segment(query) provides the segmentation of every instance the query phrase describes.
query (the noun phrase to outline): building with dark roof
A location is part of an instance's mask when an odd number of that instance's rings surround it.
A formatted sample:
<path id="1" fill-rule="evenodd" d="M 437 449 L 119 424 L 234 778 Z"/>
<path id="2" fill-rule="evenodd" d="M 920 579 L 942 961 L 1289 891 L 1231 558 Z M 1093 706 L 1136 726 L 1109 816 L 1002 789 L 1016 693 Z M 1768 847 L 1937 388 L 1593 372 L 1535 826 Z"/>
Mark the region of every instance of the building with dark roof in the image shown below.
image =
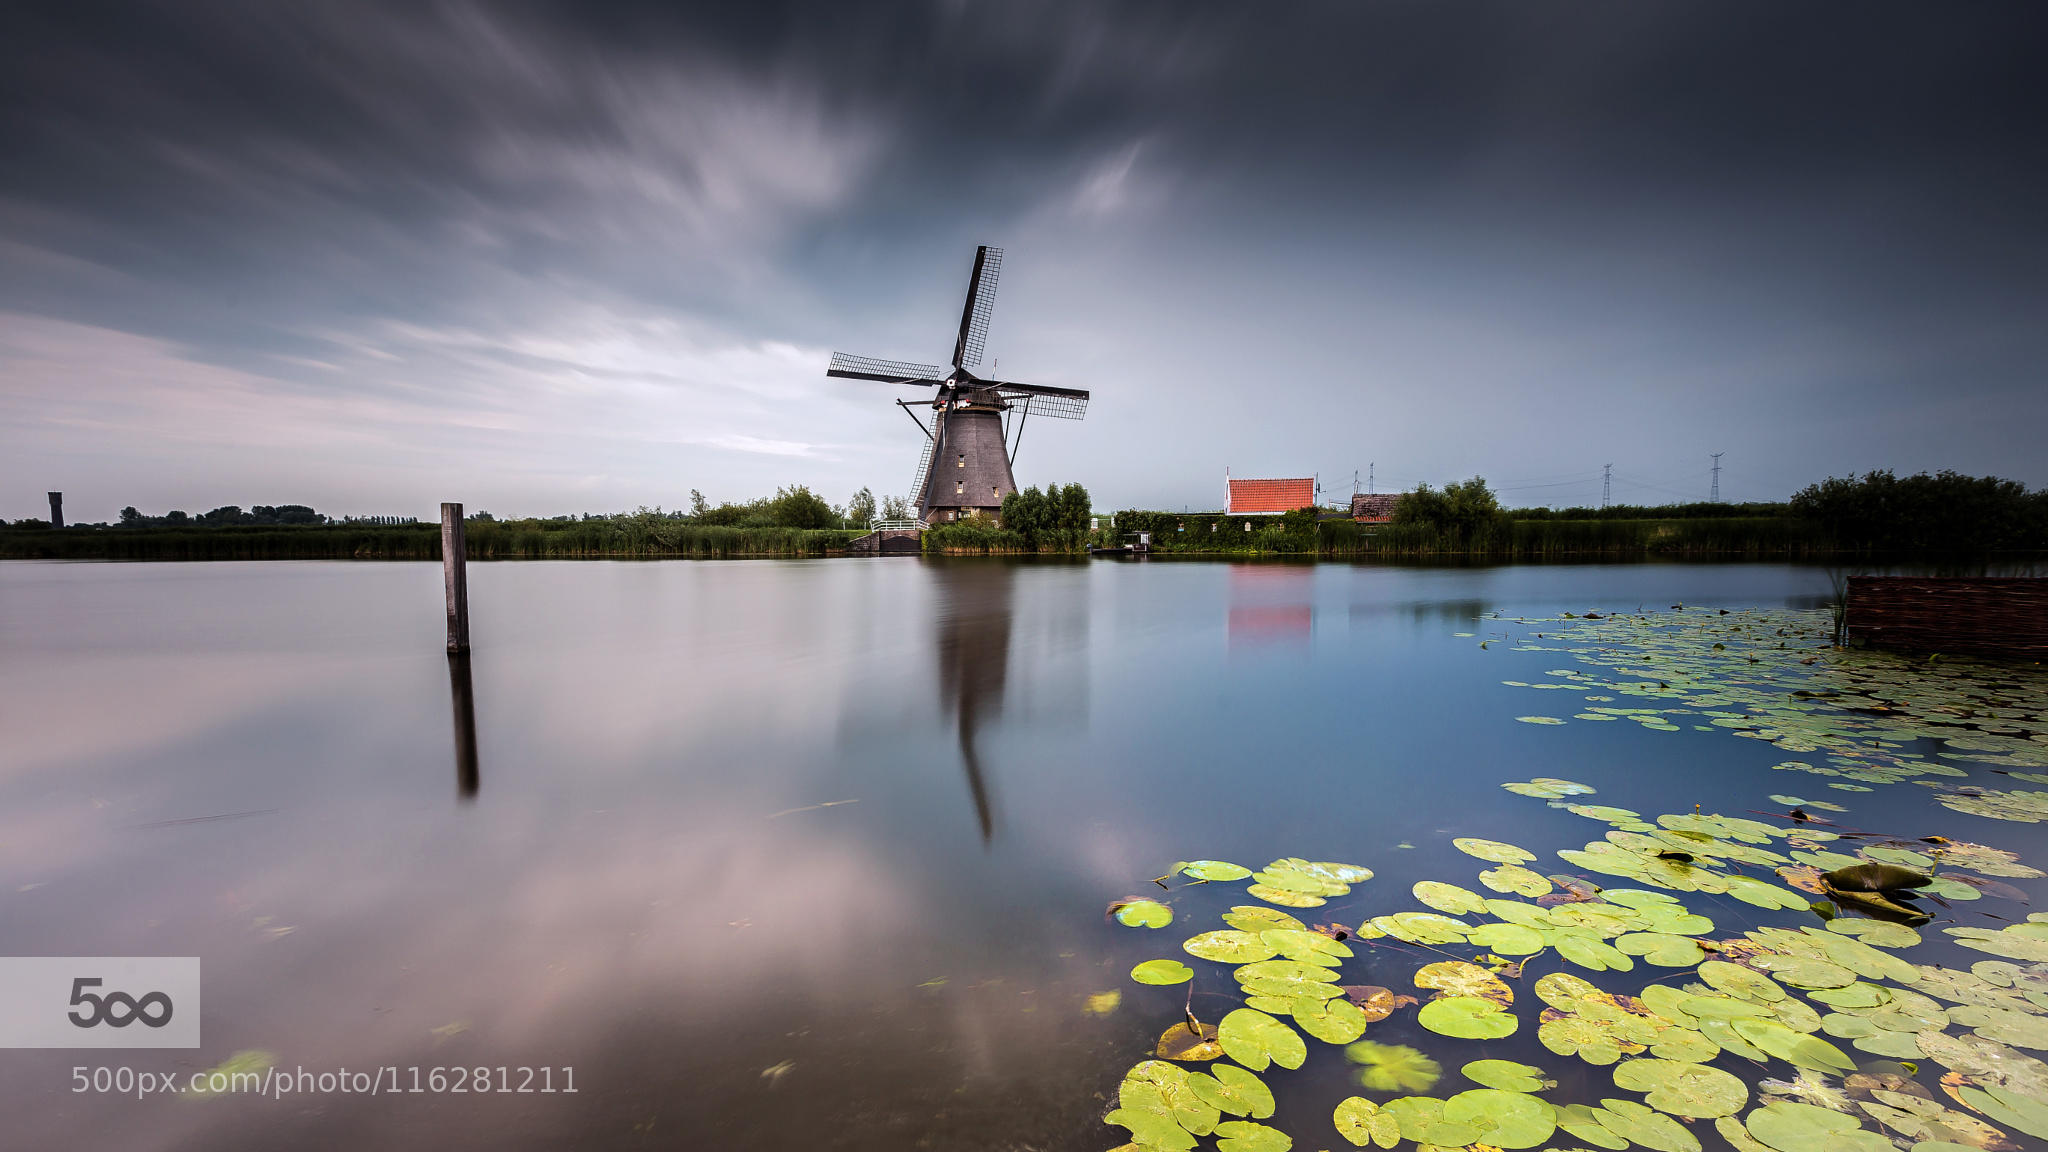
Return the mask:
<path id="1" fill-rule="evenodd" d="M 1351 498 L 1351 517 L 1355 522 L 1363 524 L 1390 524 L 1395 505 L 1401 494 L 1354 493 Z"/>

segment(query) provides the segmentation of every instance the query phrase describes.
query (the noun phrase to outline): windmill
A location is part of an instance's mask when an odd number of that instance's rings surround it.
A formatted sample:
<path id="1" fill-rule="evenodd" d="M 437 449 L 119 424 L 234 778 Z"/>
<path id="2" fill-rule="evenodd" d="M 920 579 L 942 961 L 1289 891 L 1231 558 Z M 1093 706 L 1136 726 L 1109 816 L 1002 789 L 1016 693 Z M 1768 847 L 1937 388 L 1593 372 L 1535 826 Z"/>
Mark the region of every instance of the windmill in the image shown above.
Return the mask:
<path id="1" fill-rule="evenodd" d="M 937 365 L 880 360 L 835 352 L 827 376 L 880 382 L 907 387 L 935 387 L 932 400 L 895 400 L 926 434 L 927 442 L 912 485 L 919 521 L 930 523 L 980 513 L 996 516 L 1006 495 L 1016 490 L 1012 467 L 1029 414 L 1077 420 L 1085 415 L 1089 391 L 984 379 L 969 369 L 980 363 L 1002 259 L 1002 249 L 982 245 L 977 250 L 950 369 Z M 928 428 L 913 409 L 929 403 L 933 421 Z"/>

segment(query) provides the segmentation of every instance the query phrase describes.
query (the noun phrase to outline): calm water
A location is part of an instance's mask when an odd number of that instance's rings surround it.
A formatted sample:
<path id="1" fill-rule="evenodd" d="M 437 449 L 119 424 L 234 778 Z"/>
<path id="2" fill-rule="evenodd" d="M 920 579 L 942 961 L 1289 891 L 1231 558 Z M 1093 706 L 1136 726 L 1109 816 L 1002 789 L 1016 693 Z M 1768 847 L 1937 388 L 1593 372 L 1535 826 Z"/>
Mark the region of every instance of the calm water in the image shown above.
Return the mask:
<path id="1" fill-rule="evenodd" d="M 1563 774 L 1644 812 L 1756 808 L 1781 751 L 1716 731 L 1661 734 L 1620 723 L 1533 729 L 1513 718 L 1542 708 L 1502 679 L 1540 680 L 1561 658 L 1456 636 L 1522 633 L 1490 616 L 1701 604 L 1783 607 L 1827 602 L 1825 570 L 1771 565 L 1431 569 L 1261 564 L 869 561 L 473 565 L 475 767 L 462 763 L 434 564 L 0 564 L 0 954 L 202 956 L 205 1048 L 194 1052 L 0 1052 L 8 1146 L 85 1148 L 476 1147 L 1089 1150 L 1120 1142 L 1099 1120 L 1119 1076 L 1178 1015 L 1183 989 L 1140 989 L 1123 972 L 1176 943 L 1105 923 L 1102 909 L 1184 858 L 1262 862 L 1287 854 L 1367 864 L 1380 876 L 1316 915 L 1341 920 L 1404 907 L 1413 880 L 1470 877 L 1448 838 L 1470 834 L 1551 847 L 1596 837 L 1600 828 L 1497 789 L 1500 780 Z M 254 1048 L 288 1069 L 475 1066 L 574 1068 L 574 1093 L 126 1100 L 67 1091 L 75 1064 L 197 1071 Z M 1124 988 L 1118 1012 L 1085 1015 L 1084 996 Z M 1893 788 L 1870 796 L 1865 812 L 1926 801 Z M 1999 842 L 2039 845 L 2030 827 Z"/>

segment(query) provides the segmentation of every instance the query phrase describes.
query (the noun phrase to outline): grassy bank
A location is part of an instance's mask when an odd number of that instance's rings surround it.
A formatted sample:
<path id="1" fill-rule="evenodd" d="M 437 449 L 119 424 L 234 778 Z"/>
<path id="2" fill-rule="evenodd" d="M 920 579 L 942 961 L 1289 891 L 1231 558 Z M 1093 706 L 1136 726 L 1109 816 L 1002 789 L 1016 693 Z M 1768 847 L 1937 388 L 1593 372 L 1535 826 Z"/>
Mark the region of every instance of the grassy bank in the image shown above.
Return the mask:
<path id="1" fill-rule="evenodd" d="M 370 560 L 438 560 L 441 552 L 438 524 L 378 526 L 232 527 L 169 529 L 0 529 L 0 558 L 168 561 L 361 559 Z M 469 521 L 466 541 L 472 559 L 707 558 L 822 556 L 842 550 L 858 531 L 716 526 L 617 518 L 582 521 Z"/>

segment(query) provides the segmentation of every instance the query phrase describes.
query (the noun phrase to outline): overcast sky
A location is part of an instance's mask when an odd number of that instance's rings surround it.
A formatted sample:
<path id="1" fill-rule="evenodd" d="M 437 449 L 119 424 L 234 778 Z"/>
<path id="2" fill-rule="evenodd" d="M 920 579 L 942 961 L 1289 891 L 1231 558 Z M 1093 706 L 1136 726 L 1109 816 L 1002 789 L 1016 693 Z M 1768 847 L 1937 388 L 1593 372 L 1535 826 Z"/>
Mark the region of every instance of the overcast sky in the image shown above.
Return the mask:
<path id="1" fill-rule="evenodd" d="M 841 502 L 857 487 L 906 492 L 922 440 L 886 386 L 823 377 L 832 350 L 923 362 L 947 359 L 976 243 L 1007 249 L 987 348 L 1005 378 L 1094 390 L 1085 422 L 1033 421 L 1016 465 L 1020 484 L 1082 480 L 1102 507 L 1216 507 L 1224 475 L 1319 475 L 1335 500 L 1372 464 L 1381 490 L 1484 474 L 1512 504 L 1597 502 L 1608 462 L 1618 502 L 1705 498 L 1711 452 L 1724 452 L 1723 498 L 1775 499 L 1830 473 L 1951 468 L 2047 484 L 2048 40 L 2038 5 L 1341 3 L 797 4 L 80 3 L 7 4 L 0 29 L 0 518 L 44 515 L 46 489 L 64 489 L 71 519 L 292 501 L 337 513 L 433 515 L 437 502 L 540 515 L 749 497 L 800 481 Z"/>

